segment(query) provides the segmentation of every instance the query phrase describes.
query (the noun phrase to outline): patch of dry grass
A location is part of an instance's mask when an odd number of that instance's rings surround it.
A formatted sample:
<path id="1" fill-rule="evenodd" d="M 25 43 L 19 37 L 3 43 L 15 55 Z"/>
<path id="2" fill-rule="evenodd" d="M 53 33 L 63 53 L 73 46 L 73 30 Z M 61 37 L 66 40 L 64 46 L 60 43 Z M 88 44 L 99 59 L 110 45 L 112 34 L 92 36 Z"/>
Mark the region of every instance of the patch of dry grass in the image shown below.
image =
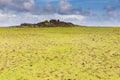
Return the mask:
<path id="1" fill-rule="evenodd" d="M 73 27 L 66 28 L 60 27 L 56 27 L 58 28 L 1 28 L 0 31 L 0 80 L 119 80 L 120 78 L 120 28 L 95 28 Z"/>

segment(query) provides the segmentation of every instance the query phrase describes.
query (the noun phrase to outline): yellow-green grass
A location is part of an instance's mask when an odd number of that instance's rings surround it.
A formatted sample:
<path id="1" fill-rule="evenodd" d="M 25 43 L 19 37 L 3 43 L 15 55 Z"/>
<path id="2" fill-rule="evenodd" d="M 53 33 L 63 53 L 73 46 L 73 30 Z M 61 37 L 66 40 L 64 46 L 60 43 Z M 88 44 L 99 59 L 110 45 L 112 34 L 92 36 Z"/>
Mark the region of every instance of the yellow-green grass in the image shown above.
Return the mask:
<path id="1" fill-rule="evenodd" d="M 120 28 L 108 28 L 86 27 L 69 27 L 65 28 L 61 27 L 54 27 L 49 28 L 0 28 L 0 80 L 120 80 Z"/>

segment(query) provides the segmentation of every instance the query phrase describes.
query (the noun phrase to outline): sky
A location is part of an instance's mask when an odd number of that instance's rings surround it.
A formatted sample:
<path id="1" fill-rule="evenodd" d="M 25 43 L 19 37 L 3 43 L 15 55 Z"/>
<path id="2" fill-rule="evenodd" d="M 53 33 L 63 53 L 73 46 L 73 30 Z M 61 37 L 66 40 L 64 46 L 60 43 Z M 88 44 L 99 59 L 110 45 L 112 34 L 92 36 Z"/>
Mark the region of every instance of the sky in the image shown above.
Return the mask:
<path id="1" fill-rule="evenodd" d="M 62 21 L 71 22 L 75 24 L 89 26 L 120 26 L 120 0 L 0 0 L 0 26 L 7 26 L 18 25 L 22 23 L 35 23 L 40 22 L 46 20 L 55 19 L 59 19 Z"/>

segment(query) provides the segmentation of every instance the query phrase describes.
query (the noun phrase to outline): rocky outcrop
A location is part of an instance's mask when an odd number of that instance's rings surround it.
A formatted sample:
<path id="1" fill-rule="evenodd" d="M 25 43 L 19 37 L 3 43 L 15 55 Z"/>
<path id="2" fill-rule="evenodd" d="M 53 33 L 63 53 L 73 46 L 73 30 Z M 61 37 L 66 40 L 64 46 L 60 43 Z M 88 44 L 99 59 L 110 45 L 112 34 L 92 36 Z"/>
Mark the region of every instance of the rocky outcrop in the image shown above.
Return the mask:
<path id="1" fill-rule="evenodd" d="M 34 24 L 26 23 L 21 24 L 19 27 L 65 27 L 78 26 L 73 24 L 72 23 L 60 21 L 61 20 L 57 19 L 59 20 L 53 19 L 49 21 L 47 20 L 45 20 L 45 21 Z"/>

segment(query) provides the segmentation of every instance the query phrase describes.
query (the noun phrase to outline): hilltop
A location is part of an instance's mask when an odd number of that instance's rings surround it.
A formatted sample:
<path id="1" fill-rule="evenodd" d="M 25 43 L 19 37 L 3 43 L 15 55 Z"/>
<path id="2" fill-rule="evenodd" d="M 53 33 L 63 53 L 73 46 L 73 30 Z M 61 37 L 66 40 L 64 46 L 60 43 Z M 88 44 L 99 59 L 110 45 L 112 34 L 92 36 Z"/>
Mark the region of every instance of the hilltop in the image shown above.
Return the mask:
<path id="1" fill-rule="evenodd" d="M 66 27 L 79 26 L 74 24 L 73 23 L 60 21 L 61 20 L 57 19 L 59 20 L 53 19 L 49 20 L 46 20 L 42 22 L 39 22 L 35 24 L 27 23 L 23 23 L 19 25 L 21 26 L 15 26 L 18 27 Z"/>

